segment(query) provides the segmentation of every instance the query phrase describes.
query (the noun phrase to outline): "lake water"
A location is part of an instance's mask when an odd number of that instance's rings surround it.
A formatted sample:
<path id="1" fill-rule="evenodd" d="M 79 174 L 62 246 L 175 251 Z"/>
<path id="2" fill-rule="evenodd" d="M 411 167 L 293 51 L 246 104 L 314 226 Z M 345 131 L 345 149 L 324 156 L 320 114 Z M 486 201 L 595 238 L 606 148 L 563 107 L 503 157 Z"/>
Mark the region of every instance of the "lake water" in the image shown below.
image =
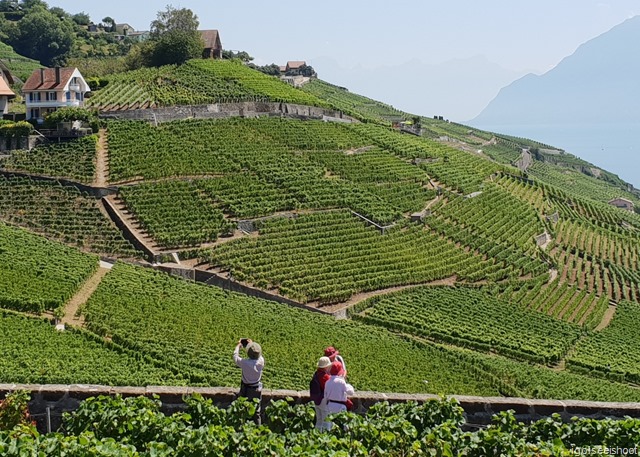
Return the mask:
<path id="1" fill-rule="evenodd" d="M 636 187 L 640 189 L 640 123 L 591 124 L 571 125 L 550 124 L 526 125 L 484 125 L 469 123 L 475 127 L 485 130 L 531 139 L 560 148 L 619 176 Z"/>

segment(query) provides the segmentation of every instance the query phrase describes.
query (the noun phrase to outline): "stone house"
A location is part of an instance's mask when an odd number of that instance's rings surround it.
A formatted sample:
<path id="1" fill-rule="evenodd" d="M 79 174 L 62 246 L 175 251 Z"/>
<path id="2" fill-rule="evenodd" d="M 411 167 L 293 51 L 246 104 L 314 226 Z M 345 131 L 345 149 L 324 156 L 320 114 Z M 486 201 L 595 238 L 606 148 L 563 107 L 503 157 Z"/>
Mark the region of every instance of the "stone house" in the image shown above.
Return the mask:
<path id="1" fill-rule="evenodd" d="M 608 203 L 613 206 L 632 212 L 634 211 L 634 203 L 630 200 L 621 197 L 617 197 L 609 201 Z"/>
<path id="2" fill-rule="evenodd" d="M 220 37 L 218 30 L 200 30 L 201 35 L 204 42 L 203 59 L 222 59 L 222 47 Z"/>

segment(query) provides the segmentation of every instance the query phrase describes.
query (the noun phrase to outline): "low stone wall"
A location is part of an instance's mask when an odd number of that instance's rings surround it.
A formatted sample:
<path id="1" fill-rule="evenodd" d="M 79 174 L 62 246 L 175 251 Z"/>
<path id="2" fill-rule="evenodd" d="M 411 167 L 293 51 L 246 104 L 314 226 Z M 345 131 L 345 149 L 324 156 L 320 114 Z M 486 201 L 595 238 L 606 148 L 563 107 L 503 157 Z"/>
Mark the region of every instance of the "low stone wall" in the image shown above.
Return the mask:
<path id="1" fill-rule="evenodd" d="M 81 402 L 87 398 L 100 395 L 143 396 L 158 396 L 163 405 L 162 410 L 167 414 L 185 409 L 183 397 L 199 392 L 203 397 L 213 399 L 214 403 L 222 407 L 228 406 L 235 398 L 238 389 L 225 387 L 208 388 L 159 386 L 135 387 L 115 387 L 95 385 L 40 385 L 0 384 L 0 398 L 13 391 L 22 390 L 31 392 L 30 412 L 34 417 L 41 431 L 46 431 L 48 421 L 52 430 L 57 430 L 61 423 L 62 414 L 77 409 Z M 622 418 L 626 416 L 640 418 L 640 403 L 615 403 L 566 400 L 534 400 L 519 398 L 461 396 L 453 396 L 464 410 L 469 424 L 488 424 L 493 415 L 502 411 L 514 410 L 518 419 L 522 421 L 533 421 L 558 413 L 566 420 L 576 416 L 596 418 Z M 435 395 L 419 394 L 379 393 L 362 391 L 355 394 L 352 398 L 356 412 L 362 413 L 375 403 L 382 401 L 388 401 L 392 403 L 410 401 L 423 402 L 440 398 Z M 297 403 L 305 403 L 310 401 L 308 391 L 274 390 L 265 389 L 263 393 L 263 406 L 271 401 L 291 397 Z"/>
<path id="2" fill-rule="evenodd" d="M 311 106 L 287 103 L 269 102 L 240 102 L 236 103 L 221 103 L 205 105 L 189 105 L 107 112 L 102 112 L 100 116 L 107 119 L 145 120 L 159 123 L 191 118 L 198 119 L 220 119 L 234 117 L 242 117 L 251 118 L 263 116 L 282 116 L 303 119 L 316 119 L 328 121 L 354 122 L 355 119 L 345 115 L 339 111 Z"/>

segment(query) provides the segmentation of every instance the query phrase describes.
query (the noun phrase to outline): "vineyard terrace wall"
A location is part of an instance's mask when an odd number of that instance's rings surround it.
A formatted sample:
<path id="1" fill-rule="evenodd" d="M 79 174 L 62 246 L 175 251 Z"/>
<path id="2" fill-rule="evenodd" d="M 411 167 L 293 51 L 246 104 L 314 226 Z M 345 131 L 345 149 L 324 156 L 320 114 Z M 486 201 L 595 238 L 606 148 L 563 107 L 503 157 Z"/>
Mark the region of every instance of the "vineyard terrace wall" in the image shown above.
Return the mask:
<path id="1" fill-rule="evenodd" d="M 116 387 L 93 385 L 38 385 L 0 384 L 0 398 L 13 391 L 23 390 L 31 393 L 30 411 L 37 423 L 39 430 L 46 432 L 49 420 L 51 430 L 57 430 L 61 423 L 62 413 L 76 410 L 82 401 L 88 398 L 101 395 L 142 396 L 152 397 L 157 396 L 162 403 L 163 412 L 169 414 L 186 409 L 183 397 L 197 393 L 206 398 L 211 398 L 217 406 L 226 407 L 234 400 L 238 389 L 226 387 L 183 387 L 161 386 L 133 387 Z M 626 416 L 640 419 L 640 403 L 615 403 L 566 400 L 534 400 L 519 398 L 495 397 L 453 396 L 464 410 L 468 424 L 488 424 L 494 414 L 508 410 L 514 410 L 518 420 L 528 422 L 538 420 L 556 413 L 560 414 L 565 421 L 577 416 L 599 419 L 607 417 L 622 418 Z M 362 413 L 377 402 L 386 401 L 393 403 L 411 401 L 423 402 L 440 397 L 435 395 L 364 392 L 357 392 L 352 398 L 355 411 Z M 272 390 L 266 389 L 263 393 L 263 406 L 272 401 L 291 397 L 296 404 L 310 402 L 308 391 Z"/>
<path id="2" fill-rule="evenodd" d="M 313 119 L 343 122 L 356 122 L 354 118 L 345 115 L 339 111 L 326 109 L 312 106 L 273 102 L 241 102 L 237 103 L 221 103 L 205 105 L 189 105 L 133 110 L 127 110 L 101 113 L 100 117 L 108 119 L 135 120 L 143 120 L 160 123 L 190 118 L 205 119 L 220 119 L 234 117 L 245 117 L 250 118 L 262 116 L 282 116 L 301 119 Z"/>

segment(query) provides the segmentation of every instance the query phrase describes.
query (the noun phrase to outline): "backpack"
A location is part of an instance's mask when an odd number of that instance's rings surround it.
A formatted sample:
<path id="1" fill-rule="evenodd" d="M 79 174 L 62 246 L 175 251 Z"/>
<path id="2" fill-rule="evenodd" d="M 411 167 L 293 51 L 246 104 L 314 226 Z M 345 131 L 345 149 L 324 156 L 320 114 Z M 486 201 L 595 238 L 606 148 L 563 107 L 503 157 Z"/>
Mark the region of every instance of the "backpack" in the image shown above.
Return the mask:
<path id="1" fill-rule="evenodd" d="M 316 372 L 312 378 L 310 382 L 310 397 L 318 406 L 323 399 L 324 393 L 321 387 L 320 380 L 318 376 L 318 372 Z"/>

